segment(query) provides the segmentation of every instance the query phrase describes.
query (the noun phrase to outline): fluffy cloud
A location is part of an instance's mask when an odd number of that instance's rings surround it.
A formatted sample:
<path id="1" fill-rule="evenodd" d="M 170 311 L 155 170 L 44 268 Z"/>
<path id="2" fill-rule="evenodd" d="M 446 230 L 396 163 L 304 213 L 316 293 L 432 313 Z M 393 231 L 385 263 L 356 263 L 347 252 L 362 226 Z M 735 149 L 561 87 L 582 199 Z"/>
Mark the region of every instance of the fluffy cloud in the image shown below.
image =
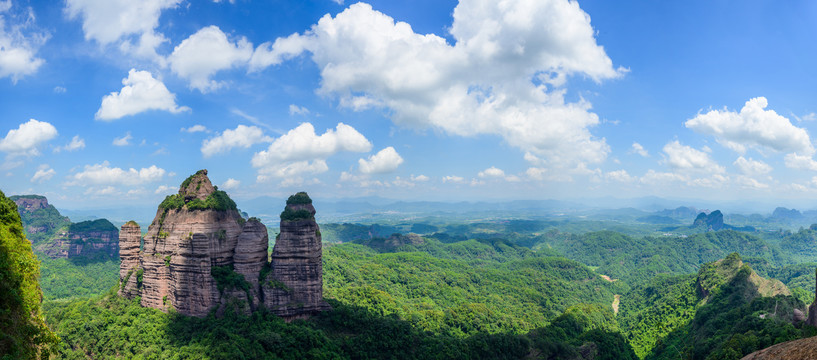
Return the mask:
<path id="1" fill-rule="evenodd" d="M 162 11 L 177 6 L 182 0 L 143 0 L 139 1 L 117 0 L 67 0 L 65 11 L 69 19 L 81 19 L 86 40 L 95 40 L 102 45 L 106 45 L 118 42 L 120 50 L 139 57 L 156 61 L 159 65 L 164 65 L 164 59 L 156 53 L 156 47 L 168 41 L 162 34 L 155 32 Z"/>
<path id="2" fill-rule="evenodd" d="M 554 166 L 571 166 L 578 162 L 601 162 L 610 151 L 605 140 L 596 138 L 588 130 L 599 123 L 598 116 L 590 112 L 591 105 L 586 101 L 566 102 L 564 85 L 568 76 L 581 75 L 597 81 L 618 77 L 625 71 L 612 68 L 612 62 L 595 39 L 589 16 L 574 2 L 559 0 L 517 2 L 475 1 L 461 2 L 454 11 L 454 21 L 450 31 L 456 42 L 452 47 L 440 36 L 416 34 L 407 23 L 397 22 L 364 3 L 354 4 L 335 17 L 326 15 L 308 31 L 263 44 L 256 49 L 250 67 L 254 71 L 309 51 L 321 71 L 321 93 L 338 97 L 341 105 L 357 110 L 380 106 L 388 108 L 394 123 L 406 126 L 438 129 L 459 136 L 498 135 L 513 146 L 549 159 Z"/>
<path id="3" fill-rule="evenodd" d="M 233 42 L 216 26 L 210 26 L 201 29 L 180 43 L 168 58 L 172 71 L 179 76 L 189 81 L 191 88 L 197 89 L 203 93 L 217 89 L 223 84 L 210 78 L 219 71 L 246 64 L 252 56 L 253 46 L 245 37 Z"/>
<path id="4" fill-rule="evenodd" d="M 31 26 L 27 23 L 31 20 L 31 15 L 27 15 L 26 19 L 19 22 L 15 21 L 15 14 L 11 13 L 12 4 L 10 0 L 5 2 L 0 2 L 0 78 L 9 77 L 15 83 L 22 77 L 35 73 L 40 67 L 44 63 L 43 59 L 36 57 L 36 52 L 39 46 L 43 44 L 47 38 L 45 34 L 32 33 L 24 34 L 24 30 Z"/>
<path id="5" fill-rule="evenodd" d="M 448 176 L 444 176 L 442 179 L 443 183 L 455 183 L 460 184 L 465 182 L 465 179 L 462 177 L 454 175 L 450 175 Z"/>
<path id="6" fill-rule="evenodd" d="M 676 140 L 665 145 L 663 150 L 666 155 L 665 162 L 674 169 L 681 171 L 705 172 L 714 173 L 724 173 L 725 169 L 712 160 L 707 152 L 698 150 L 688 146 L 680 144 L 680 142 Z"/>
<path id="7" fill-rule="evenodd" d="M 793 169 L 817 171 L 817 162 L 811 156 L 799 155 L 795 153 L 791 153 L 784 156 L 784 161 L 786 166 Z"/>
<path id="8" fill-rule="evenodd" d="M 754 160 L 751 158 L 747 159 L 741 156 L 733 163 L 743 175 L 763 175 L 768 173 L 772 171 L 772 167 L 765 163 L 765 162 Z"/>
<path id="9" fill-rule="evenodd" d="M 395 171 L 404 161 L 402 157 L 398 154 L 394 148 L 390 146 L 369 157 L 366 159 L 359 159 L 359 170 L 364 174 L 377 174 Z"/>
<path id="10" fill-rule="evenodd" d="M 239 186 L 241 182 L 238 180 L 232 178 L 228 178 L 221 186 L 221 189 L 228 190 L 237 188 Z"/>
<path id="11" fill-rule="evenodd" d="M 38 146 L 43 143 L 52 139 L 58 135 L 56 128 L 47 122 L 31 119 L 27 122 L 19 125 L 17 129 L 9 130 L 4 139 L 0 139 L 0 151 L 8 153 L 10 156 L 23 155 L 29 155 L 34 156 L 39 155 Z"/>
<path id="12" fill-rule="evenodd" d="M 644 149 L 642 145 L 636 142 L 634 142 L 631 147 L 631 150 L 628 152 L 638 154 L 643 157 L 648 157 L 649 153 Z"/>
<path id="13" fill-rule="evenodd" d="M 112 144 L 116 146 L 125 146 L 130 145 L 130 141 L 132 137 L 130 132 L 127 132 L 124 136 L 117 138 L 113 140 Z"/>
<path id="14" fill-rule="evenodd" d="M 147 71 L 138 71 L 132 69 L 128 72 L 128 77 L 122 80 L 123 87 L 120 92 L 113 92 L 103 97 L 101 106 L 95 115 L 96 119 L 109 121 L 151 110 L 162 110 L 175 114 L 186 111 L 190 111 L 189 107 L 183 106 L 179 107 L 176 103 L 176 95 L 170 92 L 162 82 L 156 79 Z"/>
<path id="15" fill-rule="evenodd" d="M 54 153 L 58 153 L 62 151 L 74 151 L 85 148 L 86 145 L 84 139 L 80 138 L 78 134 L 71 139 L 73 140 L 64 146 L 54 148 Z"/>
<path id="16" fill-rule="evenodd" d="M 427 176 L 421 174 L 417 176 L 411 175 L 410 179 L 414 182 L 425 182 L 430 180 L 431 179 Z"/>
<path id="17" fill-rule="evenodd" d="M 495 167 L 491 167 L 478 173 L 478 177 L 482 178 L 491 177 L 504 177 L 505 175 L 504 171 Z"/>
<path id="18" fill-rule="evenodd" d="M 212 138 L 204 140 L 201 147 L 201 151 L 204 157 L 207 158 L 219 153 L 226 152 L 233 148 L 239 147 L 242 148 L 248 148 L 253 145 L 259 143 L 273 141 L 270 137 L 264 135 L 260 128 L 253 126 L 238 125 L 235 130 L 228 129 L 216 136 Z"/>
<path id="19" fill-rule="evenodd" d="M 166 185 L 161 185 L 153 192 L 156 194 L 165 194 L 169 192 L 171 192 L 175 190 L 173 187 Z"/>
<path id="20" fill-rule="evenodd" d="M 684 123 L 687 127 L 697 132 L 714 136 L 724 145 L 740 153 L 745 152 L 747 147 L 753 147 L 766 148 L 782 152 L 797 153 L 801 155 L 812 155 L 815 151 L 806 129 L 796 127 L 786 118 L 771 110 L 764 110 L 768 105 L 767 99 L 762 96 L 748 100 L 739 112 L 730 111 L 726 109 L 720 110 L 712 110 L 704 114 L 700 114 Z"/>
<path id="21" fill-rule="evenodd" d="M 153 165 L 147 168 L 142 168 L 138 170 L 132 168 L 125 170 L 115 167 L 110 167 L 109 163 L 106 161 L 100 164 L 90 165 L 86 165 L 83 171 L 74 174 L 69 177 L 69 185 L 139 185 L 156 181 L 161 180 L 165 174 L 165 170 L 157 167 Z"/>
<path id="22" fill-rule="evenodd" d="M 253 167 L 259 168 L 259 180 L 272 176 L 281 177 L 285 174 L 295 174 L 299 171 L 315 173 L 327 171 L 328 167 L 323 160 L 339 152 L 367 152 L 371 150 L 372 144 L 360 133 L 352 127 L 343 123 L 339 123 L 334 130 L 329 128 L 323 135 L 317 135 L 312 124 L 308 123 L 303 123 L 276 139 L 270 145 L 267 150 L 254 154 L 251 162 Z"/>
<path id="23" fill-rule="evenodd" d="M 43 164 L 38 169 L 33 176 L 30 181 L 35 182 L 41 183 L 50 179 L 56 174 L 55 170 L 49 167 L 49 165 Z"/>
<path id="24" fill-rule="evenodd" d="M 622 169 L 623 170 L 618 170 L 605 173 L 604 176 L 607 180 L 619 182 L 631 182 L 637 179 L 633 177 L 626 171 Z"/>

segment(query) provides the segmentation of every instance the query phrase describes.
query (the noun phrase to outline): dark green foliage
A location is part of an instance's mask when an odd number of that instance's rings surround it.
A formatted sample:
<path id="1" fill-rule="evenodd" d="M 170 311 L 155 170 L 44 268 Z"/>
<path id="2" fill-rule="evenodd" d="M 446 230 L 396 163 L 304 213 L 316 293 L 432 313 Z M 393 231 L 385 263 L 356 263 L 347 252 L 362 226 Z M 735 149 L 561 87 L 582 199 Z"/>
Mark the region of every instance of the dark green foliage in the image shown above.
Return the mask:
<path id="1" fill-rule="evenodd" d="M 118 230 L 111 222 L 106 219 L 96 219 L 98 220 L 85 221 L 77 223 L 74 223 L 69 226 L 69 231 L 73 233 L 84 232 L 97 232 L 116 231 Z"/>
<path id="2" fill-rule="evenodd" d="M 242 289 L 245 291 L 249 291 L 251 286 L 241 274 L 235 272 L 232 266 L 213 266 L 211 269 L 211 274 L 216 281 L 218 289 L 222 292 L 226 289 Z"/>
<path id="3" fill-rule="evenodd" d="M 284 211 L 280 215 L 281 221 L 290 221 L 305 220 L 314 219 L 314 218 L 311 212 L 305 209 L 296 210 L 292 210 L 290 207 L 286 207 Z"/>
<path id="4" fill-rule="evenodd" d="M 195 173 L 196 174 L 191 175 L 183 181 L 181 185 L 181 189 L 187 189 L 187 188 L 190 184 L 195 176 L 202 174 L 203 174 L 207 171 L 205 170 L 200 170 Z"/>
<path id="5" fill-rule="evenodd" d="M 119 280 L 119 261 L 118 257 L 114 260 L 109 258 L 106 254 L 98 254 L 95 256 L 66 259 L 62 258 L 52 259 L 44 255 L 39 256 L 41 275 L 40 282 L 45 300 L 51 300 L 76 297 L 87 297 L 104 293 Z"/>
<path id="6" fill-rule="evenodd" d="M 609 307 L 615 293 L 620 293 L 622 285 L 605 281 L 583 265 L 567 259 L 555 257 L 542 257 L 528 249 L 513 247 L 501 242 L 490 244 L 474 241 L 449 245 L 426 239 L 423 246 L 398 250 L 412 252 L 379 253 L 370 248 L 351 244 L 333 246 L 324 250 L 324 296 L 335 298 L 346 304 L 364 307 L 377 314 L 388 315 L 394 314 L 424 330 L 461 336 L 478 333 L 523 333 L 542 326 L 570 306 L 580 303 L 592 303 Z"/>
<path id="7" fill-rule="evenodd" d="M 312 204 L 312 200 L 311 199 L 306 192 L 299 192 L 293 195 L 292 195 L 287 199 L 286 203 L 287 205 L 308 204 Z"/>
<path id="8" fill-rule="evenodd" d="M 544 244 L 549 245 L 569 258 L 591 266 L 598 266 L 597 272 L 632 284 L 645 282 L 658 274 L 687 274 L 696 272 L 699 265 L 717 260 L 732 252 L 738 252 L 748 256 L 761 257 L 773 264 L 779 264 L 785 261 L 784 255 L 764 241 L 750 234 L 731 230 L 701 233 L 686 237 L 668 236 L 636 238 L 610 231 L 596 232 L 579 235 L 557 233 L 548 237 Z"/>
<path id="9" fill-rule="evenodd" d="M 187 210 L 203 210 L 210 209 L 222 211 L 231 210 L 237 210 L 237 207 L 235 203 L 226 192 L 217 190 L 212 193 L 203 201 L 199 199 L 194 199 L 185 203 L 185 196 L 181 194 L 168 195 L 159 206 L 159 208 L 167 210 L 172 209 L 180 209 L 186 206 Z"/>
<path id="10" fill-rule="evenodd" d="M 52 346 L 57 344 L 58 339 L 46 326 L 40 310 L 42 292 L 38 284 L 39 264 L 31 249 L 31 244 L 25 237 L 16 204 L 0 191 L 0 359 L 32 359 L 42 357 L 47 358 Z"/>

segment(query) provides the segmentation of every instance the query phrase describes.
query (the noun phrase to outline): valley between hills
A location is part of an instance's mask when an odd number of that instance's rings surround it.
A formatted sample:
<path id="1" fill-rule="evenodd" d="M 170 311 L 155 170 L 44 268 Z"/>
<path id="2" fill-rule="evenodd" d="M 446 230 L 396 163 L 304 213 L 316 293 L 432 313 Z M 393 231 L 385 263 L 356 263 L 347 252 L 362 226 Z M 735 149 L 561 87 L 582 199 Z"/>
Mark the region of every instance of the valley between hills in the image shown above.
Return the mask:
<path id="1" fill-rule="evenodd" d="M 205 169 L 189 177 L 159 205 L 151 223 L 115 223 L 103 218 L 73 222 L 40 195 L 2 196 L 3 262 L 3 280 L 4 323 L 13 324 L 15 331 L 3 330 L 0 347 L 3 358 L 133 358 L 156 359 L 316 358 L 653 359 L 760 359 L 784 351 L 811 356 L 807 346 L 782 345 L 750 355 L 775 344 L 817 336 L 817 309 L 813 308 L 817 262 L 817 225 L 802 227 L 814 214 L 779 208 L 769 215 L 740 215 L 682 207 L 650 212 L 634 209 L 586 210 L 566 216 L 540 209 L 483 210 L 478 219 L 466 219 L 474 213 L 397 212 L 376 222 L 317 223 L 321 209 L 305 192 L 268 206 L 283 209 L 275 225 L 252 216 L 210 182 Z"/>

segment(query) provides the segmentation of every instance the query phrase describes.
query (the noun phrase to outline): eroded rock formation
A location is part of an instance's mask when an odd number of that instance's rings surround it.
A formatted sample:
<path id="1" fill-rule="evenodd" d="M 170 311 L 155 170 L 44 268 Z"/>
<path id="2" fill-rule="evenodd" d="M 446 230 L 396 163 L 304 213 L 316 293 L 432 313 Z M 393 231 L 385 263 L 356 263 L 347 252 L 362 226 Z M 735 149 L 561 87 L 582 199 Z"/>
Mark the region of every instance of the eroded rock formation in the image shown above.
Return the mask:
<path id="1" fill-rule="evenodd" d="M 322 298 L 321 238 L 314 216 L 315 211 L 305 193 L 290 198 L 307 199 L 308 203 L 291 205 L 299 215 L 308 215 L 293 221 L 282 221 L 282 235 L 274 248 L 272 264 L 268 263 L 268 238 L 266 226 L 253 217 L 247 220 L 241 217 L 233 201 L 223 192 L 216 189 L 211 183 L 205 170 L 201 170 L 183 182 L 177 194 L 169 196 L 160 205 L 143 241 L 143 250 L 139 252 L 139 227 L 134 223 L 123 226 L 120 236 L 121 249 L 120 294 L 127 297 L 141 296 L 141 305 L 166 310 L 173 309 L 185 315 L 203 316 L 214 310 L 218 314 L 228 310 L 250 313 L 263 306 L 286 319 L 300 318 L 329 307 Z"/>
<path id="2" fill-rule="evenodd" d="M 262 286 L 266 307 L 283 318 L 296 318 L 324 310 L 330 307 L 323 301 L 322 290 L 322 265 L 321 234 L 314 217 L 316 212 L 307 193 L 299 193 L 289 198 L 284 211 L 281 215 L 280 233 L 275 243 L 271 261 L 272 270 L 263 282 Z"/>
<path id="3" fill-rule="evenodd" d="M 111 257 L 115 257 L 119 251 L 119 232 L 117 228 L 106 219 L 97 219 L 99 220 L 87 221 L 71 224 L 66 230 L 58 232 L 50 241 L 43 242 L 37 245 L 38 250 L 53 258 L 68 258 L 82 256 L 90 256 L 100 254 Z"/>

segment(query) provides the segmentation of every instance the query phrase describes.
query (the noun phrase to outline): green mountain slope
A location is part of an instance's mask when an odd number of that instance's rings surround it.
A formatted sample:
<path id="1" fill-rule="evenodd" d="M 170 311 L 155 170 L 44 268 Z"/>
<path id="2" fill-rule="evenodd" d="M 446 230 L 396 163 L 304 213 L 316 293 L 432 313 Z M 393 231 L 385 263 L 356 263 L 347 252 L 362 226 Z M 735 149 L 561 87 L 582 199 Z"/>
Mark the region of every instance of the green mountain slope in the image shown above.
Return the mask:
<path id="1" fill-rule="evenodd" d="M 46 326 L 40 311 L 41 293 L 38 282 L 39 271 L 38 262 L 31 249 L 31 244 L 25 237 L 16 205 L 0 191 L 0 359 L 23 359 L 43 357 L 47 358 L 50 347 L 56 343 L 58 339 Z"/>

